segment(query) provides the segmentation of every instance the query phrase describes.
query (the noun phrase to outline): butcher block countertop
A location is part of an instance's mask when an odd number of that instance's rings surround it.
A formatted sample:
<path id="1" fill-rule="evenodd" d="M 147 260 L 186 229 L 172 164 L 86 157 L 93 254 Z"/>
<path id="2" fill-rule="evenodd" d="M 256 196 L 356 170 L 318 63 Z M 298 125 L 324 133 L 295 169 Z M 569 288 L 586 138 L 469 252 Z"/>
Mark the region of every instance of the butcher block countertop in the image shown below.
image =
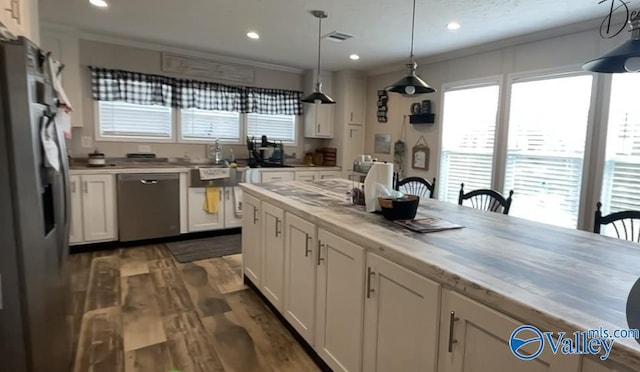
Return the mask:
<path id="1" fill-rule="evenodd" d="M 610 329 L 627 329 L 626 302 L 630 290 L 640 276 L 640 245 L 583 231 L 551 226 L 493 212 L 486 212 L 422 197 L 416 218 L 429 216 L 436 217 L 465 226 L 461 229 L 425 234 L 415 233 L 384 219 L 381 215 L 366 212 L 363 206 L 351 205 L 345 193 L 356 185 L 351 180 L 331 179 L 309 183 L 292 181 L 257 185 L 241 184 L 244 191 L 339 235 L 403 266 L 508 315 L 546 331 L 570 333 L 602 327 Z M 636 370 L 640 370 L 640 345 L 633 339 L 617 339 L 609 358 Z"/>

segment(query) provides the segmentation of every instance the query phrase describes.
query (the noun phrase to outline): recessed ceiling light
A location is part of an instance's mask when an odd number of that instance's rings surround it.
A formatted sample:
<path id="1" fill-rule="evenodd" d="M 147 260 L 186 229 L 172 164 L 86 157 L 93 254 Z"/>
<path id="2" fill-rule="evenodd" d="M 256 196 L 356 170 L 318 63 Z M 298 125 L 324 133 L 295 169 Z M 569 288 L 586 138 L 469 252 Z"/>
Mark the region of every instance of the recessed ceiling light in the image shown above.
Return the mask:
<path id="1" fill-rule="evenodd" d="M 460 28 L 461 27 L 459 23 L 455 22 L 451 22 L 447 24 L 447 29 L 452 30 L 456 30 Z"/>
<path id="2" fill-rule="evenodd" d="M 89 2 L 93 5 L 97 7 L 104 8 L 108 7 L 108 3 L 104 0 L 89 0 Z"/>
<path id="3" fill-rule="evenodd" d="M 252 31 L 247 33 L 247 38 L 248 36 L 251 40 L 252 39 L 256 40 L 260 38 L 260 35 L 257 33 Z"/>
<path id="4" fill-rule="evenodd" d="M 355 61 L 360 59 L 360 56 L 356 54 L 351 54 L 349 57 L 350 59 Z"/>

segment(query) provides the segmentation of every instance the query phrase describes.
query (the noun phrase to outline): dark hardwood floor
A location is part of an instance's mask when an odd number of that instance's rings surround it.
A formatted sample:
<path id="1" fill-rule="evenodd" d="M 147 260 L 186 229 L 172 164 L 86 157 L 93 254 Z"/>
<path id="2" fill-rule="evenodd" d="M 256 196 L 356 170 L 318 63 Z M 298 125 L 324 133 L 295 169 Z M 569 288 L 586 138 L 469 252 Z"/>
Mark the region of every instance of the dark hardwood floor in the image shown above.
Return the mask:
<path id="1" fill-rule="evenodd" d="M 319 371 L 317 367 L 285 328 L 254 292 L 243 284 L 241 255 L 228 256 L 183 264 L 177 263 L 164 245 L 151 245 L 142 247 L 71 255 L 72 313 L 69 320 L 73 331 L 75 352 L 74 372 L 97 372 L 142 371 L 157 372 L 182 371 Z"/>

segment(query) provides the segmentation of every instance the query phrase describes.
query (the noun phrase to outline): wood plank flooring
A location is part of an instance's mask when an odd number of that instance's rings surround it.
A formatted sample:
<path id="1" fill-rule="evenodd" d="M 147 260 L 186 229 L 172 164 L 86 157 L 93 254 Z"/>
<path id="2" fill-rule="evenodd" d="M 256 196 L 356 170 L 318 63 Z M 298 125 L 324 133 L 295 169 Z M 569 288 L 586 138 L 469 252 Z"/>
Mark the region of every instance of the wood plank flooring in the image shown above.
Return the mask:
<path id="1" fill-rule="evenodd" d="M 182 264 L 176 262 L 163 244 L 140 247 L 70 255 L 72 297 L 70 326 L 74 335 L 75 358 L 73 371 L 144 372 L 286 371 L 318 371 L 319 369 L 275 316 L 255 293 L 242 283 L 242 255 L 228 256 Z"/>

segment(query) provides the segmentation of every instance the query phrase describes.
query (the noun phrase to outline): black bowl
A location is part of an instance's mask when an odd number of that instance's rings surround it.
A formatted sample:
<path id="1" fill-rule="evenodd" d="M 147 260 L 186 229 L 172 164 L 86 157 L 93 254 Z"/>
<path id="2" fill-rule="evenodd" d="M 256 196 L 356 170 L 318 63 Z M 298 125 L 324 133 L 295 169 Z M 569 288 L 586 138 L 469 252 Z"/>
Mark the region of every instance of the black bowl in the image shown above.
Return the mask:
<path id="1" fill-rule="evenodd" d="M 415 218 L 420 199 L 419 196 L 413 195 L 408 195 L 403 199 L 396 199 L 390 200 L 391 204 L 389 208 L 389 200 L 380 199 L 381 211 L 384 217 L 390 220 L 410 220 Z"/>

